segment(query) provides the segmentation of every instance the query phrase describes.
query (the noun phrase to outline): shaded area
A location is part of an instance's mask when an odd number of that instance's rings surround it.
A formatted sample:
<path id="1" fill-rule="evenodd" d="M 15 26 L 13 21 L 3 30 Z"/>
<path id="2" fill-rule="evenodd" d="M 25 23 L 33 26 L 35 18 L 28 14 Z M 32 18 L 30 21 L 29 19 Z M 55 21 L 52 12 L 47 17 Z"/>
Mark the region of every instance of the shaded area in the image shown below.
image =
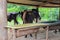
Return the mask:
<path id="1" fill-rule="evenodd" d="M 56 7 L 58 8 L 49 8 L 39 7 L 39 14 L 41 17 L 41 21 L 55 21 L 59 19 L 59 10 L 60 8 Z M 19 12 L 20 11 L 21 12 L 27 9 L 27 10 L 36 9 L 36 7 L 32 6 L 21 5 L 13 4 L 8 3 L 7 6 L 7 12 L 8 14 L 12 12 Z M 23 22 L 20 16 L 18 14 L 17 18 L 16 18 L 19 23 L 19 24 L 23 24 Z M 8 25 L 14 25 L 14 20 L 10 21 L 12 22 L 8 22 Z"/>

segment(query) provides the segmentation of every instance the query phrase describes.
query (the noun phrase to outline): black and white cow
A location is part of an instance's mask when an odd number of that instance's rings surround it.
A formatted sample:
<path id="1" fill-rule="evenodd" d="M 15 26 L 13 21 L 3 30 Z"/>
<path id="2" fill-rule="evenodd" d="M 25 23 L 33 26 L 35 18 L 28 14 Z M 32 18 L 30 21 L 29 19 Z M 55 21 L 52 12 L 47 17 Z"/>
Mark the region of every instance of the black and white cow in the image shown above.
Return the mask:
<path id="1" fill-rule="evenodd" d="M 24 11 L 20 13 L 21 12 L 15 13 L 9 13 L 11 14 L 7 16 L 7 19 L 10 23 L 13 19 L 14 21 L 14 23 L 18 24 L 18 23 L 17 19 L 16 19 L 18 15 L 20 15 L 22 19 L 24 24 L 27 23 L 33 23 L 33 22 L 35 18 L 37 23 L 39 18 L 40 19 L 41 19 L 40 14 L 39 16 L 38 10 L 34 9 L 30 10 L 24 10 Z M 32 37 L 32 34 L 29 35 Z M 28 35 L 24 36 L 27 37 L 27 36 Z"/>
<path id="2" fill-rule="evenodd" d="M 20 12 L 16 13 L 12 13 L 14 12 L 8 14 L 10 15 L 7 15 L 7 21 L 12 22 L 10 21 L 14 20 L 14 24 L 18 24 L 18 23 L 17 19 L 16 19 L 19 14 L 20 16 Z"/>

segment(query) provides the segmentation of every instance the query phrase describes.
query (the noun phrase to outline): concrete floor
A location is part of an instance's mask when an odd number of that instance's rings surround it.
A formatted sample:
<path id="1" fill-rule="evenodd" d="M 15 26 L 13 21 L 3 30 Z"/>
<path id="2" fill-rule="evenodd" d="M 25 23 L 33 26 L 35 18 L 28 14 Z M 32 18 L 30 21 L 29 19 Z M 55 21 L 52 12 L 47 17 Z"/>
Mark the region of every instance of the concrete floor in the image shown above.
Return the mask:
<path id="1" fill-rule="evenodd" d="M 29 34 L 27 38 L 26 38 L 23 36 L 16 39 L 16 40 L 45 40 L 46 36 L 45 38 L 46 34 L 45 36 L 45 30 L 44 32 L 40 31 L 39 33 L 38 31 L 37 38 L 38 39 L 35 39 L 34 33 L 32 38 L 31 36 L 30 38 Z M 60 40 L 60 34 L 59 31 L 56 35 L 53 31 L 49 31 L 49 40 Z"/>

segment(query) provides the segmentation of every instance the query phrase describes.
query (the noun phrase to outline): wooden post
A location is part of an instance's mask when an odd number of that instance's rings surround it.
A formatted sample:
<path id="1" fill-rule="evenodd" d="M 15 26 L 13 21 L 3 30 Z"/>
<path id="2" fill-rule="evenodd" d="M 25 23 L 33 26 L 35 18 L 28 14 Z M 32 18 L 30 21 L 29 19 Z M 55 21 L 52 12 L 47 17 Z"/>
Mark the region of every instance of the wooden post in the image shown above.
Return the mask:
<path id="1" fill-rule="evenodd" d="M 16 38 L 15 29 L 12 29 L 8 28 L 8 40 L 16 40 Z"/>
<path id="2" fill-rule="evenodd" d="M 0 40 L 7 40 L 7 30 L 4 28 L 7 24 L 7 19 L 6 15 L 7 11 L 6 8 L 7 10 L 6 5 L 7 7 L 7 1 L 5 0 L 0 0 Z"/>
<path id="3" fill-rule="evenodd" d="M 60 7 L 59 9 L 59 21 L 60 19 Z"/>
<path id="4" fill-rule="evenodd" d="M 46 31 L 46 40 L 48 40 L 48 36 L 49 26 L 47 26 Z"/>

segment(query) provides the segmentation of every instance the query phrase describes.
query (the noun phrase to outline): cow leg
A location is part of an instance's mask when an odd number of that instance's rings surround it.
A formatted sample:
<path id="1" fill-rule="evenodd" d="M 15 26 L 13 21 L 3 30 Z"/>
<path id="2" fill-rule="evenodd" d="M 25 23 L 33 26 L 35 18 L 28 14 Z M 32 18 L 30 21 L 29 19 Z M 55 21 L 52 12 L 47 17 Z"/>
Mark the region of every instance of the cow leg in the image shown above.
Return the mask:
<path id="1" fill-rule="evenodd" d="M 25 35 L 25 38 L 27 38 L 27 35 Z"/>
<path id="2" fill-rule="evenodd" d="M 60 33 L 60 28 L 59 31 Z"/>
<path id="3" fill-rule="evenodd" d="M 38 20 L 36 17 L 36 22 L 37 24 Z"/>
<path id="4" fill-rule="evenodd" d="M 27 35 L 25 35 L 25 38 L 27 38 Z M 32 37 L 32 34 L 29 35 Z"/>
<path id="5" fill-rule="evenodd" d="M 36 18 L 36 23 L 40 22 L 39 21 L 39 18 Z"/>
<path id="6" fill-rule="evenodd" d="M 18 24 L 18 22 L 15 17 L 14 22 L 14 24 Z"/>
<path id="7" fill-rule="evenodd" d="M 55 30 L 54 32 L 56 35 L 57 31 L 57 30 Z"/>
<path id="8" fill-rule="evenodd" d="M 33 37 L 31 33 L 30 35 L 32 37 Z"/>

